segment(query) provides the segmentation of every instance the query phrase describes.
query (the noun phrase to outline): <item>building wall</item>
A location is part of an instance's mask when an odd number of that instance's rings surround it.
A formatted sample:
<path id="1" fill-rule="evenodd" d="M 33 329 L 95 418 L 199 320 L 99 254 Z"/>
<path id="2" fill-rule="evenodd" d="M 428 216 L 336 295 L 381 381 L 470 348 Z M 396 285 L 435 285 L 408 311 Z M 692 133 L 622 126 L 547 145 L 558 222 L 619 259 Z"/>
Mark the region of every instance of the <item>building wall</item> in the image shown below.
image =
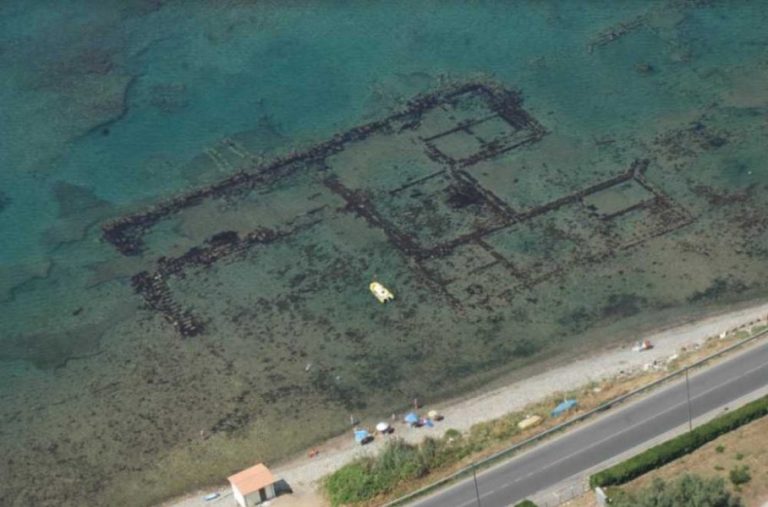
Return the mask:
<path id="1" fill-rule="evenodd" d="M 237 488 L 233 486 L 232 488 L 233 492 L 233 495 L 237 504 L 241 506 L 242 507 L 248 507 L 247 503 L 246 505 L 246 500 Z"/>

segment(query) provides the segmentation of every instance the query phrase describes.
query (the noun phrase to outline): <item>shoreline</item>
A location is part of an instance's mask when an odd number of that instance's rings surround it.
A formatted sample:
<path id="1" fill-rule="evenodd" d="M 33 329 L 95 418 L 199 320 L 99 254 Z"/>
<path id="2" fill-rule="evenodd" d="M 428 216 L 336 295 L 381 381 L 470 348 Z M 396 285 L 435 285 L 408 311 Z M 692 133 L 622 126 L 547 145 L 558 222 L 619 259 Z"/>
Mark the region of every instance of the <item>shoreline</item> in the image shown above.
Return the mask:
<path id="1" fill-rule="evenodd" d="M 719 312 L 666 325 L 646 334 L 655 347 L 641 353 L 631 351 L 631 344 L 610 346 L 591 356 L 581 355 L 569 364 L 559 360 L 547 371 L 495 386 L 488 390 L 477 389 L 442 402 L 419 408 L 420 413 L 435 408 L 446 418 L 431 428 L 408 428 L 397 419 L 394 436 L 411 443 L 417 443 L 429 436 L 438 437 L 450 428 L 465 432 L 474 424 L 495 419 L 561 392 L 619 375 L 641 371 L 645 364 L 665 359 L 681 350 L 699 346 L 709 337 L 718 336 L 757 321 L 768 319 L 768 301 Z M 384 446 L 389 437 L 378 436 L 374 442 L 363 447 L 356 444 L 349 434 L 345 433 L 314 446 L 320 452 L 315 458 L 309 458 L 306 453 L 292 457 L 272 469 L 275 476 L 285 479 L 293 490 L 293 494 L 281 496 L 278 505 L 291 506 L 327 505 L 326 501 L 320 496 L 317 481 L 347 463 L 360 457 L 374 455 Z M 218 504 L 202 501 L 202 495 L 218 490 L 222 495 L 219 499 L 227 498 L 228 485 L 223 481 L 218 487 L 195 491 L 160 504 L 160 507 L 194 507 Z M 360 425 L 371 426 L 376 422 L 365 420 Z M 540 365 L 525 370 L 541 369 Z"/>

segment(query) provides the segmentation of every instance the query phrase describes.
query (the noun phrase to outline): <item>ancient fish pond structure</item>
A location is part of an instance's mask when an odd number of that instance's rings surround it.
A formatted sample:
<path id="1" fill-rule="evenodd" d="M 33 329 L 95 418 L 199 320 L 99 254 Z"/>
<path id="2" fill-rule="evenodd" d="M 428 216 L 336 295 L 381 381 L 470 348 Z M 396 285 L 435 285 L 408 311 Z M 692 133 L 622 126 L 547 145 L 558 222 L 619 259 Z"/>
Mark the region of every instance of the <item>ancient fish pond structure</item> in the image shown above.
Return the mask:
<path id="1" fill-rule="evenodd" d="M 640 158 L 585 177 L 558 169 L 517 167 L 509 156 L 517 150 L 532 149 L 548 132 L 524 107 L 520 93 L 486 83 L 470 83 L 414 99 L 403 112 L 353 129 L 307 149 L 161 203 L 149 209 L 117 219 L 103 226 L 104 237 L 124 255 L 155 255 L 156 271 L 136 273 L 132 284 L 150 307 L 164 316 L 185 338 L 205 331 L 206 322 L 220 318 L 203 309 L 215 304 L 201 293 L 195 302 L 182 295 L 188 276 L 203 277 L 204 269 L 218 263 L 249 264 L 249 258 L 279 248 L 298 271 L 278 290 L 269 290 L 274 299 L 299 300 L 302 293 L 342 285 L 363 292 L 358 276 L 347 277 L 335 268 L 344 256 L 320 255 L 311 235 L 323 238 L 337 230 L 354 231 L 358 244 L 345 244 L 364 279 L 394 261 L 375 266 L 379 256 L 393 256 L 406 265 L 413 280 L 436 299 L 463 312 L 489 306 L 489 302 L 514 298 L 514 293 L 578 266 L 596 262 L 692 223 L 689 211 L 644 177 L 649 161 Z M 246 297 L 251 289 L 263 305 L 268 298 L 256 275 L 251 286 L 244 280 L 230 286 L 232 298 Z M 188 248 L 177 256 L 164 249 L 167 236 L 181 225 Z M 305 246 L 287 253 L 286 246 L 300 237 Z"/>

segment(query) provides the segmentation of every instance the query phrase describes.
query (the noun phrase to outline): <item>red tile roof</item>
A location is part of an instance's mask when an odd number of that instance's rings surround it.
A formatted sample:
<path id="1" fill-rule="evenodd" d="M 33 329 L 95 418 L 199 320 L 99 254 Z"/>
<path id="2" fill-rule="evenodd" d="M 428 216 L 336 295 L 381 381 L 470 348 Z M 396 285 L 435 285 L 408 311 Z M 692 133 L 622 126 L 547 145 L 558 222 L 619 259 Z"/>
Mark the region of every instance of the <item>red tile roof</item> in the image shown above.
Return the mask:
<path id="1" fill-rule="evenodd" d="M 267 467 L 264 464 L 260 463 L 231 476 L 228 479 L 232 486 L 237 488 L 243 496 L 248 495 L 276 482 L 275 478 Z"/>

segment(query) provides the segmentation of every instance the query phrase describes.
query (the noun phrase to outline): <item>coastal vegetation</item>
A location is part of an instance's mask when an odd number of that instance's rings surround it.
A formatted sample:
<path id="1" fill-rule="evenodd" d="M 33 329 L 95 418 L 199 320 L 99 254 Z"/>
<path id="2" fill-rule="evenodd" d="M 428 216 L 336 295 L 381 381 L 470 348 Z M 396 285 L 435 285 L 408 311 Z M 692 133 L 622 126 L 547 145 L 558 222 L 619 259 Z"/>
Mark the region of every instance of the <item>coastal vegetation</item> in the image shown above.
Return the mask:
<path id="1" fill-rule="evenodd" d="M 360 458 L 342 467 L 325 478 L 322 487 L 332 505 L 365 505 L 379 503 L 384 499 L 391 499 L 445 476 L 463 467 L 559 423 L 563 419 L 549 417 L 550 410 L 564 398 L 578 398 L 580 402 L 578 411 L 593 409 L 607 400 L 626 393 L 638 385 L 657 377 L 659 373 L 652 373 L 618 382 L 609 382 L 599 387 L 594 383 L 577 390 L 556 394 L 545 400 L 499 418 L 474 424 L 466 433 L 450 428 L 439 438 L 426 438 L 419 444 L 411 444 L 397 438 L 391 439 L 377 455 Z M 538 428 L 523 430 L 518 427 L 518 423 L 530 415 L 539 415 L 545 420 Z"/>
<path id="2" fill-rule="evenodd" d="M 454 429 L 449 429 L 439 438 L 426 437 L 420 444 L 411 444 L 397 438 L 390 440 L 379 454 L 361 458 L 348 464 L 326 477 L 323 488 L 332 505 L 366 504 L 376 499 L 387 498 L 420 485 L 422 479 L 434 480 L 438 476 L 451 472 L 499 448 L 501 444 L 508 445 L 514 437 L 532 432 L 522 430 L 516 425 L 526 417 L 525 412 L 516 412 L 494 420 L 475 424 L 466 434 Z M 530 412 L 545 416 L 555 400 L 550 399 L 531 408 Z"/>
<path id="3" fill-rule="evenodd" d="M 520 432 L 515 423 L 523 418 L 515 416 L 476 425 L 466 436 L 456 430 L 450 429 L 440 438 L 426 438 L 417 445 L 407 443 L 400 439 L 392 439 L 376 457 L 364 457 L 346 465 L 326 478 L 324 485 L 325 492 L 333 505 L 365 504 L 395 490 L 404 484 L 423 478 L 436 471 L 446 470 L 476 453 L 488 448 L 493 443 Z M 536 505 L 528 501 L 520 504 L 526 506 Z"/>
<path id="4" fill-rule="evenodd" d="M 365 502 L 390 491 L 403 481 L 424 477 L 432 471 L 464 457 L 472 450 L 449 436 L 438 439 L 427 438 L 420 445 L 411 445 L 399 439 L 392 440 L 378 456 L 363 458 L 345 466 L 328 477 L 325 483 L 325 488 L 333 505 L 342 505 Z"/>
<path id="5" fill-rule="evenodd" d="M 657 477 L 651 485 L 637 493 L 621 493 L 611 500 L 611 505 L 618 507 L 658 507 L 662 506 L 691 507 L 705 506 L 710 507 L 739 507 L 744 504 L 726 488 L 725 481 L 721 478 L 703 478 L 699 476 L 687 474 L 676 480 L 667 482 Z"/>

